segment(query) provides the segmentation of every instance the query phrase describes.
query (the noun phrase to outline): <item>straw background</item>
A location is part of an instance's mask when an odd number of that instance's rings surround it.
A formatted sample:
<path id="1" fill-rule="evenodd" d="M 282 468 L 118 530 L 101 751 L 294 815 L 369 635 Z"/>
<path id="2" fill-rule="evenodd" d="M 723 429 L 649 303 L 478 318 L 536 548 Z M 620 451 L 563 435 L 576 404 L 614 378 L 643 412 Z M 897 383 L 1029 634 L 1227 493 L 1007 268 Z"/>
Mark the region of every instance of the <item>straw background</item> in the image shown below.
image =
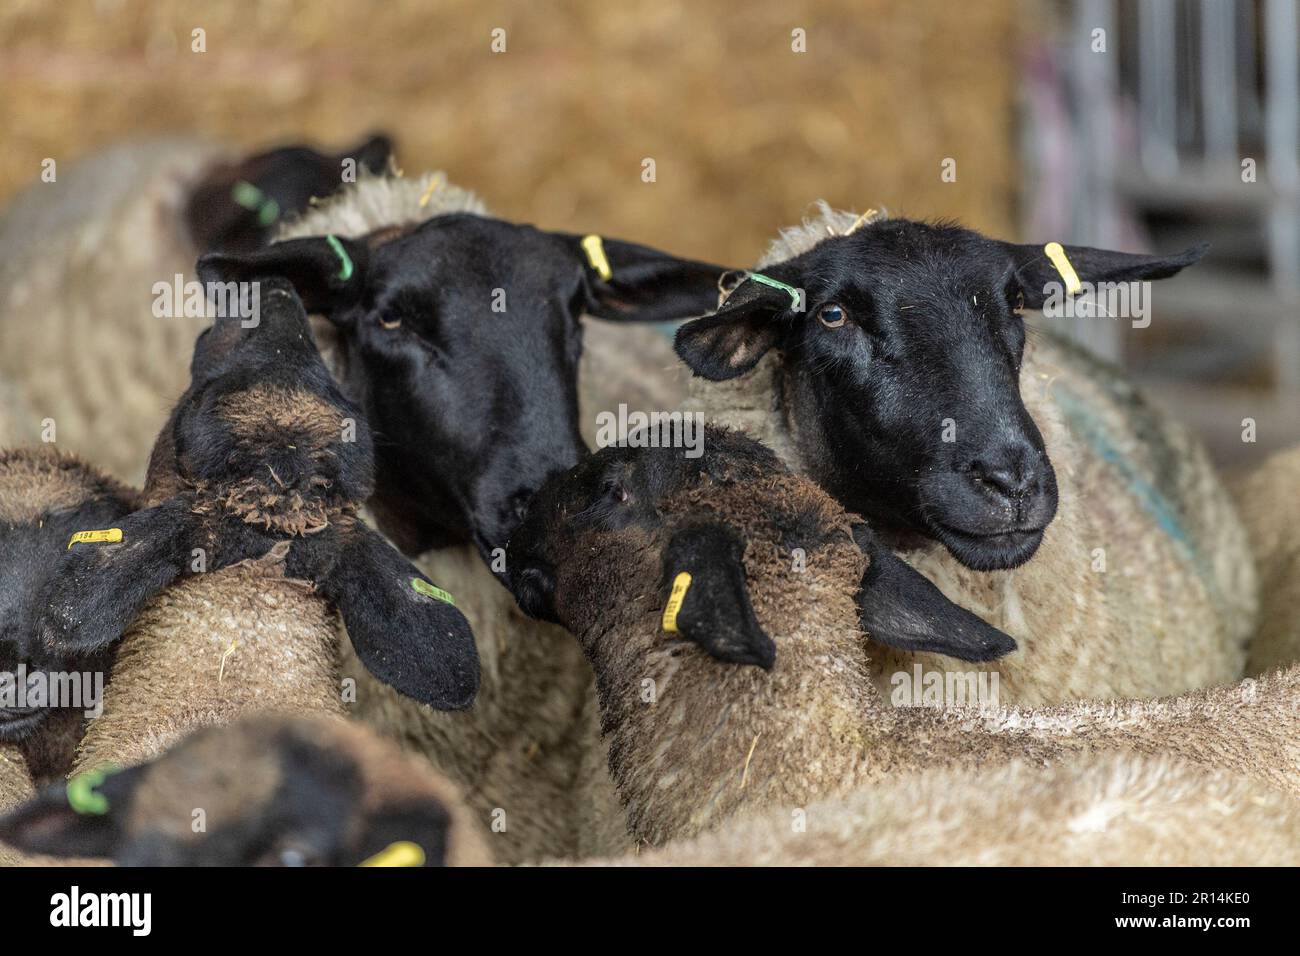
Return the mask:
<path id="1" fill-rule="evenodd" d="M 46 156 L 63 164 L 109 142 L 143 134 L 191 132 L 251 147 L 302 139 L 339 147 L 373 128 L 393 133 L 406 172 L 443 167 L 456 182 L 480 191 L 496 214 L 553 228 L 597 230 L 740 266 L 751 263 L 778 226 L 799 219 L 817 197 L 860 210 L 878 204 L 913 216 L 949 216 L 998 234 L 1014 234 L 1016 183 L 1014 70 L 1018 39 L 1033 8 L 1002 0 L 972 4 L 932 0 L 820 0 L 759 4 L 634 0 L 617 3 L 392 0 L 388 2 L 268 0 L 252 3 L 8 0 L 0 9 L 0 124 L 7 148 L 0 152 L 0 201 L 36 178 Z M 940 182 L 943 158 L 957 160 L 957 182 Z M 506 29 L 507 52 L 491 53 L 491 31 Z M 807 32 L 807 53 L 791 52 L 791 30 Z M 656 160 L 657 183 L 641 182 L 641 161 Z M 191 30 L 205 29 L 207 52 L 191 52 Z"/>

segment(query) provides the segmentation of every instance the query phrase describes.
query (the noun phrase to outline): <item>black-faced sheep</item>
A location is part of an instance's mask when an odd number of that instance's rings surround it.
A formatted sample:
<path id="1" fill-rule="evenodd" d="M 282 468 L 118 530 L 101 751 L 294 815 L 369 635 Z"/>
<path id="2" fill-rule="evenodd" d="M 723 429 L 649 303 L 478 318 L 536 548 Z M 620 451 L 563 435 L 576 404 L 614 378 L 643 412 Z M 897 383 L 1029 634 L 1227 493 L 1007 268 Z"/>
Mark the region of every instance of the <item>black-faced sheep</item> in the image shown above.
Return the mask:
<path id="1" fill-rule="evenodd" d="M 451 599 L 356 517 L 374 482 L 371 435 L 361 411 L 339 392 L 314 347 L 305 311 L 287 282 L 272 280 L 261 284 L 261 322 L 249 329 L 237 318 L 221 318 L 201 336 L 194 350 L 192 381 L 155 444 L 140 510 L 121 518 L 114 540 L 72 544 L 51 582 L 36 633 L 43 646 L 76 653 L 120 644 L 102 715 L 91 722 L 78 754 L 78 767 L 133 763 L 153 756 L 196 727 L 224 723 L 252 709 L 342 714 L 343 690 L 337 674 L 337 607 L 359 658 L 377 679 L 435 708 L 469 707 L 478 685 L 478 664 L 470 627 Z"/>
<path id="2" fill-rule="evenodd" d="M 159 139 L 120 145 L 57 168 L 55 181 L 34 183 L 12 200 L 0 217 L 0 376 L 9 379 L 33 420 L 18 430 L 0 430 L 0 448 L 28 441 L 32 431 L 53 429 L 59 443 L 121 478 L 138 483 L 150 447 L 173 402 L 186 386 L 186 366 L 196 335 L 211 321 L 175 298 L 176 276 L 190 277 L 198 254 L 216 248 L 250 248 L 266 240 L 281 221 L 305 209 L 312 196 L 324 196 L 341 186 L 349 158 L 361 169 L 383 169 L 391 146 L 383 137 L 374 137 L 336 156 L 296 146 L 240 157 L 214 144 L 186 139 Z"/>
<path id="3" fill-rule="evenodd" d="M 48 446 L 0 451 L 0 808 L 9 807 L 35 784 L 62 777 L 68 770 L 83 727 L 84 715 L 100 706 L 104 678 L 110 663 L 109 655 L 99 650 L 64 652 L 36 641 L 36 623 L 41 612 L 44 592 L 76 533 L 111 527 L 137 506 L 136 493 L 87 465 Z"/>
<path id="4" fill-rule="evenodd" d="M 505 862 L 584 852 L 615 852 L 626 838 L 602 754 L 586 752 L 597 736 L 590 668 L 562 629 L 524 619 L 499 581 L 500 553 L 526 502 L 547 475 L 570 466 L 586 451 L 579 424 L 625 400 L 635 407 L 650 395 L 623 392 L 632 360 L 665 366 L 675 360 L 658 333 L 626 324 L 689 315 L 715 302 L 721 268 L 681 260 L 632 243 L 602 240 L 606 278 L 581 238 L 487 218 L 478 199 L 434 173 L 420 178 L 368 177 L 312 210 L 262 253 L 208 256 L 200 265 L 201 275 L 216 282 L 272 274 L 291 278 L 311 310 L 322 315 L 317 338 L 335 375 L 364 408 L 379 435 L 377 489 L 370 507 L 380 528 L 432 576 L 462 598 L 479 643 L 484 685 L 472 713 L 448 716 L 417 707 L 376 685 L 349 659 L 344 670 L 360 684 L 354 714 L 426 754 L 463 788 L 478 812 L 493 816 L 493 852 Z M 608 321 L 609 329 L 580 320 L 583 314 Z"/>
<path id="5" fill-rule="evenodd" d="M 1129 751 L 1173 757 L 1245 775 L 1300 795 L 1300 737 L 1295 733 L 1300 667 L 1244 683 L 1157 700 L 1096 701 L 1032 710 L 893 706 L 872 680 L 861 622 L 878 643 L 962 634 L 962 642 L 998 639 L 995 631 L 945 599 L 810 480 L 789 473 L 769 450 L 735 433 L 709 430 L 702 458 L 690 460 L 678 449 L 605 449 L 542 489 L 510 544 L 509 577 L 523 608 L 561 623 L 576 634 L 595 671 L 611 770 L 635 838 L 656 845 L 718 826 L 736 814 L 775 807 L 795 808 L 918 768 L 943 765 L 972 769 L 1019 759 L 1041 765 L 1079 751 Z M 977 704 L 976 680 L 971 672 L 961 688 Z"/>
<path id="6" fill-rule="evenodd" d="M 782 234 L 759 265 L 760 274 L 738 284 L 715 313 L 679 329 L 676 349 L 697 374 L 688 408 L 749 432 L 879 528 L 884 540 L 957 602 L 1017 639 L 1020 650 L 982 668 L 999 674 L 1004 700 L 1036 705 L 1081 698 L 1171 693 L 1238 678 L 1256 613 L 1256 587 L 1244 530 L 1203 448 L 1188 432 L 1153 410 L 1117 372 L 1047 333 L 1027 333 L 1017 307 L 1041 308 L 1047 286 L 1064 284 L 1042 248 L 994 241 L 958 227 L 879 217 L 855 226 L 855 217 L 823 207 L 816 219 Z M 1199 258 L 1200 249 L 1169 257 L 1132 255 L 1069 246 L 1067 253 L 1084 282 L 1123 282 L 1167 277 Z M 880 680 L 918 663 L 930 671 L 965 667 L 950 657 L 876 648 L 872 665 Z"/>
<path id="7" fill-rule="evenodd" d="M 476 865 L 490 864 L 476 823 L 469 818 L 456 791 L 423 765 L 358 726 L 330 719 L 258 714 L 230 725 L 197 731 L 154 760 L 123 770 L 91 774 L 54 787 L 0 819 L 0 845 L 51 856 L 108 857 L 121 866 L 409 866 Z"/>

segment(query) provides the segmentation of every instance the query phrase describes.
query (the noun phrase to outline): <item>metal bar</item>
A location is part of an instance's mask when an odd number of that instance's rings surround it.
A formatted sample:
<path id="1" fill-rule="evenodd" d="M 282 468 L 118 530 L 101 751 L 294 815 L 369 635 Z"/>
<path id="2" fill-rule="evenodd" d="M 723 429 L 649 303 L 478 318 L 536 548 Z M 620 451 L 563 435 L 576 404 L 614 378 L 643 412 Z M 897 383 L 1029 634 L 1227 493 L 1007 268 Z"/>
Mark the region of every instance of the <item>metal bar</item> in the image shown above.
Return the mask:
<path id="1" fill-rule="evenodd" d="M 1138 10 L 1139 48 L 1139 102 L 1141 109 L 1141 161 L 1148 174 L 1159 179 L 1177 174 L 1178 158 L 1176 144 L 1176 108 L 1177 86 L 1175 40 L 1175 11 L 1171 0 L 1141 0 Z"/>
<path id="2" fill-rule="evenodd" d="M 1224 168 L 1229 161 L 1236 166 L 1237 136 L 1237 93 L 1235 67 L 1235 11 L 1233 5 L 1219 0 L 1201 0 L 1200 59 L 1204 116 L 1204 136 L 1206 157 L 1218 168 Z"/>
<path id="3" fill-rule="evenodd" d="M 1265 138 L 1269 186 L 1274 190 L 1274 202 L 1269 222 L 1270 258 L 1274 284 L 1289 315 L 1278 325 L 1277 370 L 1279 383 L 1288 391 L 1300 391 L 1300 129 L 1300 29 L 1299 0 L 1268 0 L 1265 9 Z"/>

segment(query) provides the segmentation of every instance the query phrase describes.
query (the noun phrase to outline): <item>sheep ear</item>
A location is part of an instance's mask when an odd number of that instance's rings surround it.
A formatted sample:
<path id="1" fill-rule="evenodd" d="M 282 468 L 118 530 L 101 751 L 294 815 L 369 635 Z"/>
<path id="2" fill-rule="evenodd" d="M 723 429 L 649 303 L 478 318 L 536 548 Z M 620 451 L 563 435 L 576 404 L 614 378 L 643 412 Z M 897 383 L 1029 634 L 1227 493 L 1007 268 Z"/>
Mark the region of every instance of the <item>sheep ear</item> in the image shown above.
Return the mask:
<path id="1" fill-rule="evenodd" d="M 369 256 L 365 242 L 341 237 L 308 237 L 275 243 L 264 249 L 243 253 L 209 253 L 198 260 L 197 271 L 202 283 L 248 282 L 262 278 L 281 277 L 291 282 L 308 312 L 333 319 L 358 300 L 364 285 Z"/>
<path id="2" fill-rule="evenodd" d="M 759 625 L 749 598 L 743 561 L 744 543 L 734 531 L 720 524 L 704 524 L 677 531 L 670 541 L 664 554 L 665 596 L 664 630 L 690 638 L 717 659 L 731 663 L 756 665 L 766 670 L 774 666 L 776 651 L 775 644 Z"/>
<path id="3" fill-rule="evenodd" d="M 452 596 L 438 588 L 373 530 L 359 523 L 346 533 L 337 562 L 318 587 L 338 608 L 358 658 L 374 676 L 406 696 L 440 710 L 463 710 L 473 704 L 479 685 L 479 661 L 473 634 L 465 617 L 454 605 Z"/>
<path id="4" fill-rule="evenodd" d="M 1173 256 L 1142 255 L 1080 246 L 1063 246 L 1064 253 L 1080 282 L 1094 284 L 1102 282 L 1125 282 L 1168 278 L 1198 261 L 1210 247 L 1207 242 Z M 1016 279 L 1024 295 L 1024 304 L 1031 309 L 1041 309 L 1053 290 L 1063 288 L 1062 276 L 1042 245 L 1004 243 L 1017 263 Z"/>
<path id="5" fill-rule="evenodd" d="M 869 636 L 878 643 L 908 651 L 930 651 L 968 661 L 986 661 L 1001 657 L 1017 648 L 1015 640 L 949 600 L 935 585 L 877 541 L 865 524 L 854 525 L 854 538 L 870 560 L 857 597 L 860 623 Z"/>
<path id="6" fill-rule="evenodd" d="M 359 167 L 363 167 L 373 174 L 378 175 L 383 173 L 387 168 L 394 149 L 392 139 L 384 133 L 375 133 L 351 149 L 345 151 L 336 158 L 340 161 L 346 158 L 354 159 Z"/>
<path id="7" fill-rule="evenodd" d="M 677 257 L 653 248 L 620 240 L 560 234 L 586 268 L 589 292 L 587 312 L 594 317 L 616 321 L 660 322 L 705 314 L 716 306 L 719 278 L 727 271 L 725 267 Z M 603 278 L 601 266 L 609 267 Z"/>
<path id="8" fill-rule="evenodd" d="M 682 325 L 677 331 L 674 345 L 676 352 L 697 375 L 713 381 L 721 381 L 737 377 L 753 369 L 764 355 L 779 342 L 781 329 L 779 319 L 793 303 L 789 293 L 749 279 L 740 284 L 716 312 Z"/>
<path id="9" fill-rule="evenodd" d="M 146 603 L 181 574 L 188 556 L 187 545 L 188 512 L 183 500 L 171 499 L 160 506 L 136 512 L 117 521 L 112 528 L 84 529 L 88 540 L 71 542 L 46 590 L 46 605 L 37 626 L 41 642 L 59 653 L 85 653 L 105 648 L 119 639 Z"/>
<path id="10" fill-rule="evenodd" d="M 49 786 L 38 795 L 0 818 L 0 842 L 26 853 L 63 857 L 92 858 L 111 858 L 117 856 L 129 839 L 123 825 L 129 814 L 132 798 L 143 777 L 144 765 L 117 772 L 90 771 L 72 779 L 66 784 Z"/>

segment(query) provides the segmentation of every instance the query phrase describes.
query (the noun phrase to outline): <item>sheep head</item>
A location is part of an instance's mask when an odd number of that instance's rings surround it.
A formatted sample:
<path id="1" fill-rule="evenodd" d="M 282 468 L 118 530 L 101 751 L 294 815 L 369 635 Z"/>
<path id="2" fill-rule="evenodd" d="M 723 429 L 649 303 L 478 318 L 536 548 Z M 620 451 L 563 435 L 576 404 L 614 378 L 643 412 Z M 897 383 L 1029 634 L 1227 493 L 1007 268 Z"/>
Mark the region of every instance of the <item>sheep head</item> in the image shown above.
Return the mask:
<path id="1" fill-rule="evenodd" d="M 0 819 L 0 839 L 23 851 L 65 857 L 107 857 L 124 866 L 308 866 L 391 865 L 436 866 L 465 861 L 475 842 L 456 810 L 458 799 L 451 787 L 412 760 L 361 729 L 333 720 L 261 714 L 230 725 L 198 731 L 153 761 L 118 771 L 90 771 L 63 785 L 55 785 Z M 194 832 L 194 808 L 203 808 L 205 829 Z"/>
<path id="2" fill-rule="evenodd" d="M 0 453 L 0 579 L 5 585 L 0 590 L 0 682 L 15 682 L 23 672 L 30 692 L 42 684 L 51 673 L 107 669 L 106 654 L 97 649 L 74 653 L 43 645 L 35 638 L 44 592 L 58 570 L 69 541 L 79 531 L 110 526 L 137 507 L 137 493 L 49 445 Z M 22 740 L 34 734 L 50 715 L 53 701 L 41 706 L 0 706 L 0 741 Z M 17 686 L 0 686 L 0 698 L 17 696 Z"/>
<path id="3" fill-rule="evenodd" d="M 419 224 L 396 224 L 360 238 L 314 237 L 287 240 L 247 255 L 209 255 L 200 260 L 200 274 L 211 280 L 246 280 L 275 275 L 291 280 L 311 312 L 325 317 L 338 330 L 340 377 L 385 437 L 378 449 L 379 479 L 372 507 L 382 528 L 410 554 L 458 543 L 474 543 L 487 562 L 505 544 L 530 497 L 550 474 L 572 467 L 586 451 L 579 430 L 577 383 L 584 313 L 613 321 L 657 321 L 697 314 L 713 304 L 722 268 L 675 258 L 645 247 L 612 240 L 602 241 L 604 260 L 587 255 L 582 238 L 466 213 L 440 215 Z"/>
<path id="4" fill-rule="evenodd" d="M 201 180 L 192 188 L 185 209 L 186 224 L 197 248 L 204 252 L 220 250 L 235 252 L 251 250 L 267 244 L 282 221 L 307 209 L 313 198 L 329 196 L 344 184 L 344 161 L 355 162 L 354 174 L 366 170 L 377 175 L 386 169 L 393 151 L 390 138 L 376 134 L 337 155 L 325 154 L 306 146 L 287 146 L 248 156 L 234 162 L 223 162 L 207 170 Z"/>
<path id="5" fill-rule="evenodd" d="M 779 394 L 805 470 L 848 508 L 869 518 L 880 530 L 917 532 L 943 543 L 959 561 L 977 571 L 1017 567 L 1034 555 L 1057 508 L 1057 484 L 1040 432 L 1021 401 L 1019 379 L 1026 332 L 1020 308 L 1041 308 L 1052 285 L 1063 281 L 1042 246 L 1005 243 L 956 226 L 886 218 L 836 232 L 821 231 L 815 244 L 740 281 L 718 311 L 679 328 L 675 345 L 680 356 L 701 377 L 720 381 L 748 373 L 769 351 L 776 354 Z M 1170 257 L 1136 255 L 1070 246 L 1065 251 L 1082 282 L 1115 282 L 1168 277 L 1197 260 L 1203 248 Z"/>
<path id="6" fill-rule="evenodd" d="M 147 507 L 120 520 L 118 540 L 71 545 L 53 582 L 38 632 L 45 647 L 76 652 L 109 646 L 119 638 L 144 603 L 181 575 L 208 572 L 274 552 L 284 557 L 285 576 L 308 581 L 339 609 L 359 658 L 374 675 L 406 695 L 442 710 L 469 707 L 479 686 L 477 653 L 467 620 L 444 593 L 356 516 L 373 485 L 373 443 L 363 415 L 338 389 L 317 353 L 302 304 L 285 280 L 271 280 L 253 291 L 260 303 L 257 323 L 224 316 L 200 336 L 195 348 L 190 383 L 155 445 L 144 495 Z"/>

